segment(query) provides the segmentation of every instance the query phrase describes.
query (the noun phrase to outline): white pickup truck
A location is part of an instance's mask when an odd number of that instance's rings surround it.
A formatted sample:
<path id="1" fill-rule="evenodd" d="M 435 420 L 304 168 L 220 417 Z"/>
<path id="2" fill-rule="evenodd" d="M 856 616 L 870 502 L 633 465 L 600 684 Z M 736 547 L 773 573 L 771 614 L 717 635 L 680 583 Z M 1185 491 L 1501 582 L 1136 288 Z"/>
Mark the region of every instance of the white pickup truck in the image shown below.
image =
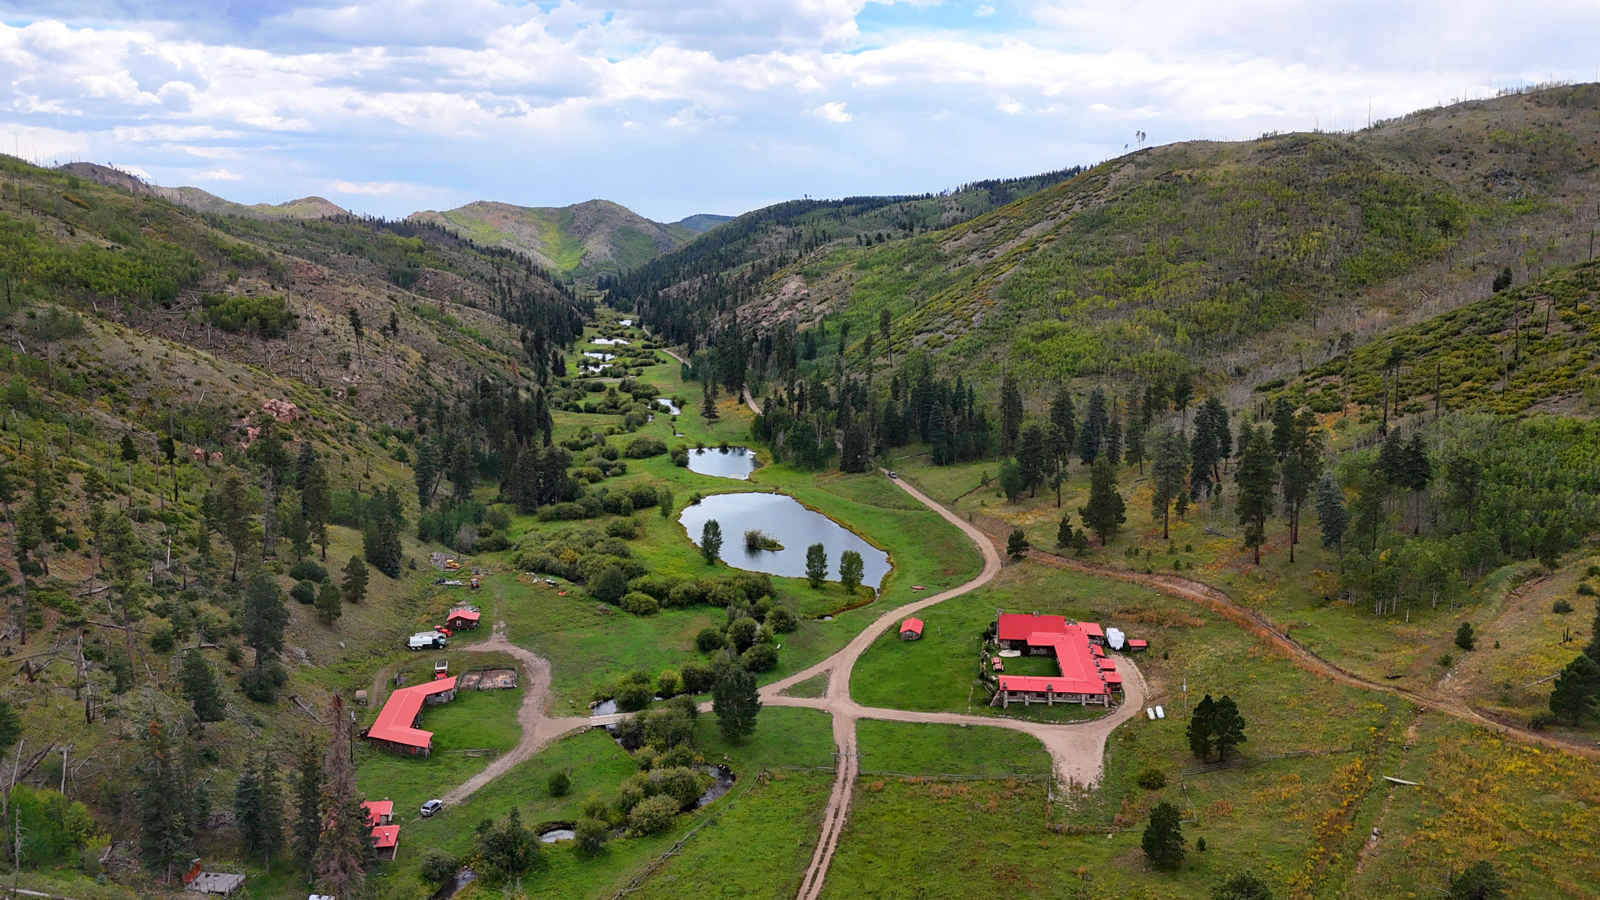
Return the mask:
<path id="1" fill-rule="evenodd" d="M 408 640 L 408 649 L 415 651 L 431 649 L 442 649 L 448 645 L 448 639 L 445 635 L 432 631 L 414 633 Z"/>

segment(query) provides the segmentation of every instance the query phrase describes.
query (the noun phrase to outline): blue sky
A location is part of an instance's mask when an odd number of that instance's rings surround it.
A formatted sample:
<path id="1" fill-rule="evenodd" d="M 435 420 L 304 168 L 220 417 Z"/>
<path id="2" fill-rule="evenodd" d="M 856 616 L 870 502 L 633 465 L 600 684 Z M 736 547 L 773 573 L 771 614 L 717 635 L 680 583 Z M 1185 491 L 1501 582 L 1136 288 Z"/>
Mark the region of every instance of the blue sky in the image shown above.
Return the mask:
<path id="1" fill-rule="evenodd" d="M 1268 130 L 1343 129 L 1417 108 L 1528 82 L 1600 78 L 1600 3 L 1574 0 L 1505 5 L 1474 0 L 1290 3 L 1279 0 L 1083 0 L 867 2 L 863 0 L 545 0 L 529 3 L 463 0 L 0 0 L 0 137 L 28 159 L 112 163 L 166 185 L 192 184 L 242 202 L 278 202 L 316 193 L 357 211 L 392 216 L 488 198 L 526 205 L 562 205 L 601 196 L 667 222 L 696 212 L 736 213 L 793 197 L 933 191 L 976 179 L 1022 175 L 1116 156 L 1142 130 L 1152 142 L 1250 137 Z"/>

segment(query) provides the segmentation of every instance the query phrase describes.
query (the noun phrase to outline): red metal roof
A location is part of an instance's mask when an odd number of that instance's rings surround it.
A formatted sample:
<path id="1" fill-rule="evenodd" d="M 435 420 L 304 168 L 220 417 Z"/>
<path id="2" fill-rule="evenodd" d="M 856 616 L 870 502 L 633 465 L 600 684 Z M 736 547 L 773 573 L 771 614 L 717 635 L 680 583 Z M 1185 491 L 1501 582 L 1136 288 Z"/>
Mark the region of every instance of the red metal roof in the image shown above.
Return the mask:
<path id="1" fill-rule="evenodd" d="M 367 734 L 370 739 L 387 741 L 414 747 L 427 748 L 431 746 L 432 732 L 415 728 L 413 724 L 427 696 L 454 690 L 457 680 L 454 676 L 396 690 L 389 697 Z"/>
<path id="2" fill-rule="evenodd" d="M 1014 613 L 999 615 L 997 636 L 1000 641 L 1026 641 L 1034 632 L 1045 632 L 1060 633 L 1066 628 L 1066 621 L 1063 616 L 1018 614 Z"/>
<path id="3" fill-rule="evenodd" d="M 1131 639 L 1126 642 L 1130 648 L 1146 648 L 1148 645 L 1147 641 L 1142 639 Z"/>
<path id="4" fill-rule="evenodd" d="M 900 626 L 900 633 L 903 634 L 909 632 L 921 635 L 923 631 L 923 622 L 915 617 L 906 619 Z"/>
<path id="5" fill-rule="evenodd" d="M 460 619 L 468 621 L 479 621 L 480 617 L 480 612 L 461 609 L 450 611 L 447 619 Z"/>
<path id="6" fill-rule="evenodd" d="M 374 825 L 384 817 L 392 817 L 393 811 L 393 801 L 389 800 L 381 801 L 367 801 L 362 803 L 362 807 L 366 810 L 368 825 Z"/>
<path id="7" fill-rule="evenodd" d="M 1117 685 L 1123 682 L 1121 675 L 1115 671 L 1106 671 L 1101 674 L 1108 685 Z"/>
<path id="8" fill-rule="evenodd" d="M 1108 658 L 1101 658 L 1096 660 L 1099 668 L 1103 671 L 1114 671 L 1118 668 L 1115 660 Z"/>
<path id="9" fill-rule="evenodd" d="M 1105 651 L 1100 645 L 1096 644 L 1090 646 L 1091 653 L 1097 658 L 1105 656 Z"/>
<path id="10" fill-rule="evenodd" d="M 1093 682 L 1040 676 L 1003 676 L 999 678 L 1000 690 L 1013 691 L 1045 692 L 1099 695 L 1108 693 L 1108 687 L 1104 682 L 1097 679 Z"/>
<path id="11" fill-rule="evenodd" d="M 400 826 L 389 825 L 387 826 L 378 826 L 372 829 L 371 834 L 374 849 L 387 849 L 397 846 Z"/>
<path id="12" fill-rule="evenodd" d="M 1090 637 L 1103 638 L 1104 636 L 1101 626 L 1096 623 L 1084 622 L 1078 622 L 1077 627 Z"/>

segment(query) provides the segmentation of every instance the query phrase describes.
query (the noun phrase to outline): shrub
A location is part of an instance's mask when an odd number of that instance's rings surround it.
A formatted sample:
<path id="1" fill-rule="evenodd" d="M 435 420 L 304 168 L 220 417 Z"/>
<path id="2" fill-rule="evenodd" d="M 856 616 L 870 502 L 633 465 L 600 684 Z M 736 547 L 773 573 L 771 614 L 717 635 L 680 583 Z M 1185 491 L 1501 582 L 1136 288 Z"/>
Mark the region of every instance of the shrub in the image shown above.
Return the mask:
<path id="1" fill-rule="evenodd" d="M 508 528 L 510 524 L 510 516 L 507 510 L 504 506 L 495 506 L 486 513 L 485 520 L 491 526 L 498 531 L 502 531 Z"/>
<path id="2" fill-rule="evenodd" d="M 1584 572 L 1587 577 L 1600 577 L 1600 565 L 1589 565 Z"/>
<path id="3" fill-rule="evenodd" d="M 678 801 L 673 797 L 663 794 L 643 800 L 633 807 L 628 816 L 629 832 L 631 836 L 646 836 L 658 833 L 670 827 L 679 810 Z"/>
<path id="4" fill-rule="evenodd" d="M 1140 787 L 1149 790 L 1158 790 L 1166 786 L 1167 778 L 1164 771 L 1152 766 L 1143 769 L 1136 775 L 1135 780 Z"/>
<path id="5" fill-rule="evenodd" d="M 587 854 L 593 854 L 599 851 L 609 835 L 610 828 L 606 822 L 597 818 L 586 817 L 579 820 L 575 827 L 575 840 L 577 849 L 581 852 Z"/>
<path id="6" fill-rule="evenodd" d="M 614 698 L 620 711 L 635 711 L 643 709 L 651 703 L 654 695 L 651 687 L 648 682 L 643 684 L 633 683 L 626 683 L 618 686 Z"/>
<path id="7" fill-rule="evenodd" d="M 1574 608 L 1571 603 L 1564 599 L 1558 599 L 1553 603 L 1552 611 L 1557 614 L 1567 614 L 1573 612 Z"/>
<path id="8" fill-rule="evenodd" d="M 1584 583 L 1577 586 L 1577 594 L 1584 596 L 1594 596 L 1596 593 L 1595 589 L 1589 584 Z"/>
<path id="9" fill-rule="evenodd" d="M 797 630 L 799 626 L 798 618 L 789 609 L 782 607 L 777 607 L 767 614 L 765 624 L 771 627 L 774 632 L 782 634 L 791 633 Z"/>
<path id="10" fill-rule="evenodd" d="M 621 598 L 620 604 L 622 608 L 628 612 L 638 616 L 650 616 L 656 614 L 660 608 L 658 601 L 650 595 L 636 591 L 628 593 Z"/>
<path id="11" fill-rule="evenodd" d="M 206 294 L 201 297 L 204 321 L 225 331 L 234 332 L 244 331 L 269 338 L 281 338 L 294 327 L 297 316 L 289 308 L 286 298 L 280 295 L 258 296 L 226 296 L 214 294 Z"/>
<path id="12" fill-rule="evenodd" d="M 702 694 L 710 689 L 714 681 L 714 672 L 710 667 L 697 663 L 688 663 L 681 669 L 681 676 L 685 693 L 693 694 Z"/>
<path id="13" fill-rule="evenodd" d="M 1459 627 L 1455 635 L 1454 642 L 1456 646 L 1465 651 L 1470 651 L 1474 649 L 1475 645 L 1475 633 L 1473 627 L 1470 622 L 1463 622 Z"/>
<path id="14" fill-rule="evenodd" d="M 745 617 L 732 622 L 728 627 L 727 634 L 736 649 L 742 652 L 754 644 L 759 633 L 760 626 L 753 618 Z"/>
<path id="15" fill-rule="evenodd" d="M 753 646 L 741 655 L 741 664 L 750 671 L 756 673 L 763 673 L 771 670 L 776 667 L 778 660 L 777 650 L 771 645 L 762 643 Z"/>
<path id="16" fill-rule="evenodd" d="M 150 639 L 151 648 L 157 652 L 163 653 L 172 651 L 176 645 L 176 639 L 170 625 L 160 625 L 154 631 Z"/>
<path id="17" fill-rule="evenodd" d="M 460 861 L 452 855 L 438 848 L 428 848 L 421 857 L 421 866 L 418 877 L 425 882 L 435 884 L 440 884 L 450 879 L 460 867 Z"/>
<path id="18" fill-rule="evenodd" d="M 603 602 L 617 604 L 628 591 L 628 580 L 621 568 L 611 563 L 599 571 L 589 587 L 592 594 Z"/>
<path id="19" fill-rule="evenodd" d="M 1454 663 L 1453 654 L 1447 653 L 1440 656 L 1436 661 L 1439 666 L 1447 668 Z"/>
<path id="20" fill-rule="evenodd" d="M 547 779 L 547 787 L 552 797 L 562 797 L 568 794 L 571 788 L 571 778 L 564 772 L 559 771 L 550 774 Z"/>
<path id="21" fill-rule="evenodd" d="M 319 583 L 328 578 L 328 573 L 325 568 L 314 560 L 308 559 L 296 563 L 288 572 L 289 576 L 298 581 L 308 581 Z"/>
<path id="22" fill-rule="evenodd" d="M 672 669 L 665 669 L 657 677 L 657 694 L 665 698 L 670 698 L 683 693 L 683 681 L 680 673 Z"/>
<path id="23" fill-rule="evenodd" d="M 648 575 L 632 580 L 631 585 L 632 590 L 644 593 L 653 597 L 664 606 L 672 607 L 669 599 L 676 584 L 674 580 L 662 576 Z"/>
<path id="24" fill-rule="evenodd" d="M 638 525 L 632 517 L 621 517 L 606 523 L 605 532 L 607 536 L 626 540 L 630 540 L 636 537 L 638 532 Z"/>
<path id="25" fill-rule="evenodd" d="M 727 637 L 722 631 L 709 627 L 699 632 L 695 639 L 696 649 L 702 653 L 712 653 L 727 646 Z"/>
<path id="26" fill-rule="evenodd" d="M 637 459 L 649 458 L 666 453 L 668 449 L 665 443 L 659 440 L 646 437 L 639 437 L 628 444 L 623 454 L 628 458 Z"/>
<path id="27" fill-rule="evenodd" d="M 292 598 L 305 605 L 310 605 L 314 603 L 316 598 L 316 586 L 311 580 L 301 580 L 290 589 L 289 593 Z"/>

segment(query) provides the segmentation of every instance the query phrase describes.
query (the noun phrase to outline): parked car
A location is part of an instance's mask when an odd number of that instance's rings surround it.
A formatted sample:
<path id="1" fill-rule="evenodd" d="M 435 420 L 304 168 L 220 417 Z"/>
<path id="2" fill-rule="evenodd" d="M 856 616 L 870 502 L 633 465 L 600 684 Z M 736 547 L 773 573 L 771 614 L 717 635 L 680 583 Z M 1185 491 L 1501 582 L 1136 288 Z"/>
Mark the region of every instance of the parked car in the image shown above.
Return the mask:
<path id="1" fill-rule="evenodd" d="M 898 477 L 897 473 L 890 469 L 887 473 L 888 477 L 892 479 L 897 479 Z"/>
<path id="2" fill-rule="evenodd" d="M 430 799 L 421 806 L 420 815 L 425 818 L 431 817 L 442 809 L 444 805 L 443 801 L 439 799 Z"/>

